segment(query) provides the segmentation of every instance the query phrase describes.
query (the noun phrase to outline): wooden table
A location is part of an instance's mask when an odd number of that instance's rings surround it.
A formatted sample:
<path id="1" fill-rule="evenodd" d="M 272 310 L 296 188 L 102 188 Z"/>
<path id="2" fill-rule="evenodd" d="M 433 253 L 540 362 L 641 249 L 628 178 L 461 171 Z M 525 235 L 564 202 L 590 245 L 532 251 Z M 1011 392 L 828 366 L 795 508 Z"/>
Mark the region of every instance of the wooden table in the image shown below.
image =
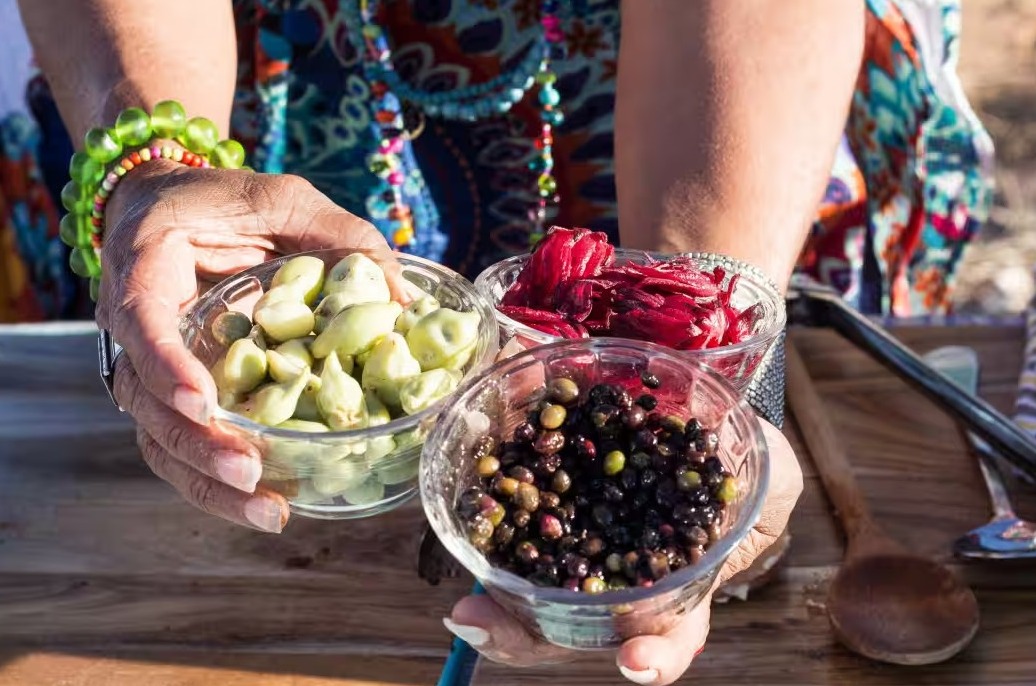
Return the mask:
<path id="1" fill-rule="evenodd" d="M 417 505 L 375 520 L 341 523 L 294 520 L 280 537 L 254 533 L 193 511 L 138 460 L 127 421 L 110 408 L 95 379 L 94 338 L 84 333 L 44 338 L 11 330 L 0 335 L 0 683 L 4 686 L 310 686 L 435 683 L 450 641 L 439 620 L 471 582 L 463 578 L 432 589 L 417 579 L 413 565 L 422 516 Z M 899 668 L 873 664 L 845 652 L 832 640 L 822 608 L 825 584 L 841 557 L 842 543 L 809 457 L 800 450 L 807 486 L 792 522 L 792 550 L 779 580 L 750 599 L 715 608 L 711 641 L 685 681 L 701 685 L 1036 684 L 1036 565 L 992 563 L 959 566 L 980 599 L 984 623 L 974 644 L 951 663 L 925 668 Z M 795 332 L 843 437 L 877 516 L 906 545 L 944 559 L 955 536 L 987 519 L 988 505 L 978 472 L 949 420 L 883 369 L 827 331 Z M 985 364 L 982 394 L 1003 409 L 1010 408 L 1023 339 L 1018 329 L 902 329 L 896 334 L 921 351 L 949 343 L 974 345 Z M 573 665 L 518 671 L 491 665 L 480 670 L 479 684 L 623 684 L 609 656 L 589 655 Z M 1036 516 L 1036 493 L 1018 491 L 1020 509 Z"/>

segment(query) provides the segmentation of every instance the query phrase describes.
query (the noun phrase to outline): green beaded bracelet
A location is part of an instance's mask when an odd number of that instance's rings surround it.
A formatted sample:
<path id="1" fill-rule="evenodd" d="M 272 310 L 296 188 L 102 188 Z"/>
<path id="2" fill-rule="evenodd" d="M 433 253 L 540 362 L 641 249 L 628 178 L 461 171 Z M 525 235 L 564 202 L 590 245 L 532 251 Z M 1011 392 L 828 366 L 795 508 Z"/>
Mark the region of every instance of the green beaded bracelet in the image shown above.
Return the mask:
<path id="1" fill-rule="evenodd" d="M 193 167 L 235 169 L 244 168 L 245 148 L 238 142 L 231 139 L 219 141 L 218 126 L 204 117 L 188 119 L 184 107 L 177 101 L 169 100 L 157 103 L 150 114 L 134 106 L 121 112 L 112 128 L 92 128 L 84 137 L 84 151 L 73 154 L 69 166 L 70 180 L 61 191 L 61 203 L 68 212 L 60 221 L 60 239 L 71 247 L 70 266 L 74 273 L 90 280 L 90 295 L 96 301 L 100 285 L 104 216 L 108 199 L 121 179 L 132 170 L 152 160 L 167 159 Z M 179 145 L 155 144 L 160 140 L 175 140 Z"/>

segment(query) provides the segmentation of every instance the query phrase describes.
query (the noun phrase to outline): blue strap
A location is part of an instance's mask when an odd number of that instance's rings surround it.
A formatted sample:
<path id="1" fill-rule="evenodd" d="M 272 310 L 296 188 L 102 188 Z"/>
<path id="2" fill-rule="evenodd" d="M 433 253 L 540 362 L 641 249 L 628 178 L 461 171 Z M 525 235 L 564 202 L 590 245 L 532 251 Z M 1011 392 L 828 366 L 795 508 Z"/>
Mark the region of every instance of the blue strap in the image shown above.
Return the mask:
<path id="1" fill-rule="evenodd" d="M 451 652 L 444 665 L 437 686 L 469 686 L 472 682 L 479 655 L 469 644 L 459 638 L 453 638 Z M 483 595 L 486 591 L 477 581 L 472 590 L 472 595 Z"/>

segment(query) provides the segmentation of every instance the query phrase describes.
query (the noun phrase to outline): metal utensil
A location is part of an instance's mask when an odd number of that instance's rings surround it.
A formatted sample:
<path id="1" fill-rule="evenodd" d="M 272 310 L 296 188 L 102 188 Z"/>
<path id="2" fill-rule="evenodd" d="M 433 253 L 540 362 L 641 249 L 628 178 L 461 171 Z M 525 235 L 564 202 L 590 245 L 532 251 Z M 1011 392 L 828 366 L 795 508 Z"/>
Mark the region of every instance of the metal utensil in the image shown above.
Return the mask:
<path id="1" fill-rule="evenodd" d="M 924 360 L 882 329 L 846 305 L 835 290 L 797 276 L 793 281 L 787 297 L 789 323 L 830 327 L 922 392 L 966 428 L 985 440 L 1002 457 L 1027 475 L 1036 478 L 1036 442 L 1009 419 L 983 400 L 967 392 L 928 365 Z"/>
<path id="2" fill-rule="evenodd" d="M 1036 524 L 1019 518 L 1015 513 L 998 467 L 996 452 L 983 440 L 970 431 L 964 433 L 971 450 L 976 457 L 989 495 L 994 515 L 990 522 L 965 534 L 954 542 L 954 552 L 958 557 L 983 559 L 1001 559 L 1036 558 Z M 977 392 L 980 374 L 978 356 L 972 349 L 961 346 L 947 346 L 932 351 L 924 356 L 925 361 L 973 395 Z"/>

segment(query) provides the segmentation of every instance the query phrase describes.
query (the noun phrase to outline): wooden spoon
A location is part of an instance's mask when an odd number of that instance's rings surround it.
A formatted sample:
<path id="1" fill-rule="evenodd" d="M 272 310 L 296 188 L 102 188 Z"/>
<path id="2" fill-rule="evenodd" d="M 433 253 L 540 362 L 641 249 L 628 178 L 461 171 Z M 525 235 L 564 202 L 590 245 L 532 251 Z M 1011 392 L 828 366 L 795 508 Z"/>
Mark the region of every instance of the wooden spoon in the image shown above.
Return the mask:
<path id="1" fill-rule="evenodd" d="M 787 347 L 787 380 L 788 402 L 826 490 L 848 539 L 844 562 L 829 587 L 826 607 L 836 638 L 849 649 L 873 660 L 904 665 L 932 664 L 949 659 L 963 649 L 975 635 L 979 624 L 978 604 L 972 591 L 944 566 L 909 552 L 890 538 L 876 523 L 854 478 L 850 464 L 800 355 L 789 340 Z"/>

